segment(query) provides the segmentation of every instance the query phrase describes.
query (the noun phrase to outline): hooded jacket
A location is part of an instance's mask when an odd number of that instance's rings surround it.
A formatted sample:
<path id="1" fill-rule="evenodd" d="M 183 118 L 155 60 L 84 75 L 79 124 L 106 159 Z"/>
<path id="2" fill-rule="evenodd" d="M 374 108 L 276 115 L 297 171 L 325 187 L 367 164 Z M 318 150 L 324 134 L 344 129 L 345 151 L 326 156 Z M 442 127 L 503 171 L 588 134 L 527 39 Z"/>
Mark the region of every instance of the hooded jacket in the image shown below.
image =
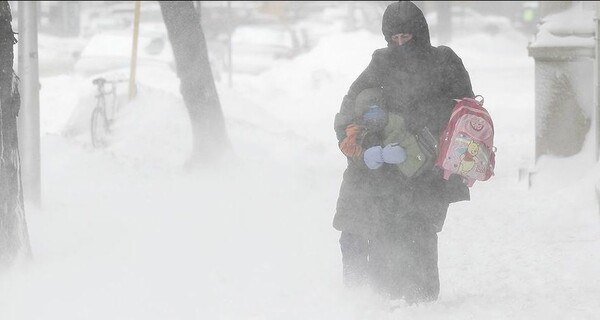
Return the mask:
<path id="1" fill-rule="evenodd" d="M 388 6 L 383 14 L 382 32 L 388 46 L 374 51 L 371 62 L 352 84 L 343 99 L 339 113 L 335 116 L 334 127 L 339 142 L 344 138 L 346 126 L 354 121 L 354 108 L 357 95 L 367 88 L 382 88 L 388 112 L 402 114 L 409 132 L 416 134 L 426 126 L 435 136 L 439 134 L 449 119 L 454 103 L 453 98 L 474 97 L 469 76 L 461 60 L 452 49 L 446 46 L 431 46 L 428 26 L 422 11 L 410 1 L 399 1 Z M 422 224 L 434 231 L 441 231 L 449 203 L 470 199 L 469 190 L 456 175 L 445 181 L 439 173 L 432 171 L 408 181 L 402 180 L 388 164 L 377 170 L 366 169 L 350 162 L 344 174 L 333 224 L 336 229 L 343 231 L 357 232 L 368 229 L 366 236 L 374 230 L 380 229 L 394 222 L 403 223 L 416 219 Z M 396 33 L 413 33 L 413 38 L 400 47 L 390 39 Z M 383 204 L 376 210 L 366 209 L 358 203 L 375 201 L 373 197 L 379 197 L 376 201 Z M 365 191 L 365 184 L 370 185 L 371 189 Z M 359 195 L 355 190 L 363 190 Z"/>

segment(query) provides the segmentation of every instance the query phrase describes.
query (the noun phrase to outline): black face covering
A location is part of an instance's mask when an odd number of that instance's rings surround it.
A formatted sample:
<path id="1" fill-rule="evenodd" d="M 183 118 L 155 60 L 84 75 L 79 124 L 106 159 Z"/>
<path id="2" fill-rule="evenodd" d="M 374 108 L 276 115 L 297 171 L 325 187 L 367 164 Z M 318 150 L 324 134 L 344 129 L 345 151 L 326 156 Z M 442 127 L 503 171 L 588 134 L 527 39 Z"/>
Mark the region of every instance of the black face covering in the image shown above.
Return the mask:
<path id="1" fill-rule="evenodd" d="M 403 70 L 411 73 L 422 72 L 429 68 L 430 46 L 426 47 L 420 46 L 417 42 L 413 41 L 416 39 L 412 39 L 401 46 L 394 42 L 388 43 L 388 46 L 391 50 L 391 58 L 390 62 L 393 64 L 392 68 L 399 70 Z"/>
<path id="2" fill-rule="evenodd" d="M 423 47 L 421 45 L 420 47 L 414 38 L 401 45 L 393 41 L 388 42 L 388 47 L 400 53 L 401 52 L 419 52 L 419 49 Z"/>

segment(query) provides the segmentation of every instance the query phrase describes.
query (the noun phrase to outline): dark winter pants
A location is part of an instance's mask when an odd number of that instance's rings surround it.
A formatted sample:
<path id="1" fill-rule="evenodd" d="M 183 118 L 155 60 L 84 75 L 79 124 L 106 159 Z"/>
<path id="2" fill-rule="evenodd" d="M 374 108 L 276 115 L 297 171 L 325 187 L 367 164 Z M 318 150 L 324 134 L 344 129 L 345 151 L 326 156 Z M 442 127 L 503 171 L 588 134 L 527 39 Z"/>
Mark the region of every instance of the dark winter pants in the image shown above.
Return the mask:
<path id="1" fill-rule="evenodd" d="M 370 262 L 369 266 L 372 274 L 372 284 L 380 291 L 388 293 L 392 299 L 404 298 L 408 303 L 437 300 L 440 288 L 438 266 L 437 233 L 407 232 L 408 233 L 395 233 L 371 240 Z"/>
<path id="2" fill-rule="evenodd" d="M 368 264 L 369 254 L 369 241 L 361 236 L 359 235 L 346 232 L 342 232 L 339 241 L 342 254 L 343 272 L 343 280 L 345 285 L 350 287 L 363 285 L 368 283 L 369 275 L 369 268 Z"/>
<path id="3" fill-rule="evenodd" d="M 340 239 L 342 255 L 344 283 L 348 286 L 368 284 L 374 287 L 377 291 L 388 294 L 393 299 L 403 298 L 410 303 L 437 300 L 440 288 L 438 268 L 437 234 L 420 230 L 408 230 L 401 232 L 388 232 L 370 240 L 364 238 L 359 235 L 342 232 Z"/>

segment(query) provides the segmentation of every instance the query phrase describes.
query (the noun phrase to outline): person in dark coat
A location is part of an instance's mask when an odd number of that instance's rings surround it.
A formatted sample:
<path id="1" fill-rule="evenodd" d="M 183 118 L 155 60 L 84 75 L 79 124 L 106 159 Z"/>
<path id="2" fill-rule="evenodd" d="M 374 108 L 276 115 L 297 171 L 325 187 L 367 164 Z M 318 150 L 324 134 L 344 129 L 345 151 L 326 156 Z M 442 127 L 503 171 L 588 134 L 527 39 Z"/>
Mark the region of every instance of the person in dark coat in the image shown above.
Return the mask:
<path id="1" fill-rule="evenodd" d="M 341 231 L 340 244 L 342 255 L 344 282 L 348 285 L 366 283 L 395 299 L 403 299 L 410 303 L 437 300 L 440 289 L 438 266 L 437 235 L 442 229 L 450 202 L 470 200 L 469 189 L 457 174 L 444 181 L 441 172 L 431 169 L 413 177 L 404 177 L 394 170 L 394 164 L 387 162 L 376 168 L 368 168 L 364 162 L 371 160 L 373 147 L 383 151 L 387 146 L 366 146 L 361 143 L 354 112 L 358 95 L 368 88 L 381 88 L 387 112 L 402 114 L 408 131 L 415 135 L 425 128 L 438 137 L 449 118 L 456 99 L 474 96 L 469 75 L 460 59 L 452 49 L 446 46 L 431 46 L 428 25 L 422 11 L 411 1 L 401 1 L 390 4 L 385 10 L 382 21 L 382 31 L 388 47 L 375 50 L 370 63 L 350 87 L 335 118 L 334 127 L 340 148 L 348 159 L 348 165 L 344 173 L 333 221 L 334 228 Z M 383 160 L 382 154 L 375 154 Z"/>

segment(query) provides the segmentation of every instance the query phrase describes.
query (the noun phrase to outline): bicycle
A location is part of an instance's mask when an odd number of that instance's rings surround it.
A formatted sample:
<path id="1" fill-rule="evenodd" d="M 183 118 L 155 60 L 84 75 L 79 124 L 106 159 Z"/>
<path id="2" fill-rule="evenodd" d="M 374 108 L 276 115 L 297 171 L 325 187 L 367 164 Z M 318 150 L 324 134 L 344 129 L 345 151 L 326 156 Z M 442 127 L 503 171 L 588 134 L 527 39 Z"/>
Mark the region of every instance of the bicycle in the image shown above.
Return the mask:
<path id="1" fill-rule="evenodd" d="M 91 137 L 93 148 L 107 147 L 107 139 L 110 132 L 111 125 L 113 124 L 116 112 L 118 111 L 119 103 L 117 95 L 117 84 L 127 80 L 108 80 L 102 77 L 93 79 L 92 83 L 97 86 L 96 105 L 92 113 L 91 120 Z M 110 104 L 107 106 L 107 96 L 111 96 Z M 110 90 L 105 89 L 107 82 L 111 86 Z"/>

